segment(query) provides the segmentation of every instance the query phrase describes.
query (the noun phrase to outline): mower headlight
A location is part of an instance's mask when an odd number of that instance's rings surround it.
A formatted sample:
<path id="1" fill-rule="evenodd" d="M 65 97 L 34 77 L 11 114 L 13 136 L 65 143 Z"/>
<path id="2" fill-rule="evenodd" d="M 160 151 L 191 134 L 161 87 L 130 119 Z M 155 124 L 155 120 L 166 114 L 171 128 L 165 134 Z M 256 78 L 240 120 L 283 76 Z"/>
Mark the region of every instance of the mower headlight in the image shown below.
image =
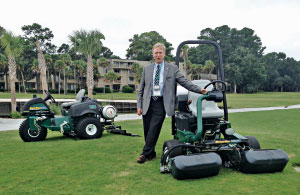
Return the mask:
<path id="1" fill-rule="evenodd" d="M 226 134 L 229 135 L 233 135 L 235 132 L 236 131 L 232 128 L 227 128 L 225 131 Z"/>
<path id="2" fill-rule="evenodd" d="M 102 111 L 102 115 L 105 119 L 109 120 L 115 118 L 117 114 L 117 111 L 115 107 L 111 105 L 107 105 L 103 107 Z"/>

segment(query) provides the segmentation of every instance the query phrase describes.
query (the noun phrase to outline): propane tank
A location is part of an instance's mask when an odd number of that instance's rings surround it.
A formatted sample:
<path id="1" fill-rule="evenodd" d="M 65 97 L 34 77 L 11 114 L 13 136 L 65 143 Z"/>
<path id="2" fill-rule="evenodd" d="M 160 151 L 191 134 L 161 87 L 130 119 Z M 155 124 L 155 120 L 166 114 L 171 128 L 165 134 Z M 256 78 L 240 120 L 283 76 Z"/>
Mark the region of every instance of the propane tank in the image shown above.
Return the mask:
<path id="1" fill-rule="evenodd" d="M 117 115 L 117 111 L 115 107 L 111 105 L 107 105 L 103 107 L 102 111 L 102 115 L 106 120 L 110 120 L 116 117 Z"/>

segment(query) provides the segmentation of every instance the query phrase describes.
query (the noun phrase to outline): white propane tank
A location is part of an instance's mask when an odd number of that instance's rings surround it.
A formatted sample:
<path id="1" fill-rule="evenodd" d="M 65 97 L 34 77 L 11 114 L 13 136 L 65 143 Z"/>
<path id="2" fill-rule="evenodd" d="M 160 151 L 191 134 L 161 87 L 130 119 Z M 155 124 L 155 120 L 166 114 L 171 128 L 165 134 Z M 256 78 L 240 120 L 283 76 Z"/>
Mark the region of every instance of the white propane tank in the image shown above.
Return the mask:
<path id="1" fill-rule="evenodd" d="M 117 113 L 117 111 L 115 107 L 111 105 L 107 105 L 103 107 L 102 112 L 103 117 L 107 120 L 110 120 L 116 117 Z"/>

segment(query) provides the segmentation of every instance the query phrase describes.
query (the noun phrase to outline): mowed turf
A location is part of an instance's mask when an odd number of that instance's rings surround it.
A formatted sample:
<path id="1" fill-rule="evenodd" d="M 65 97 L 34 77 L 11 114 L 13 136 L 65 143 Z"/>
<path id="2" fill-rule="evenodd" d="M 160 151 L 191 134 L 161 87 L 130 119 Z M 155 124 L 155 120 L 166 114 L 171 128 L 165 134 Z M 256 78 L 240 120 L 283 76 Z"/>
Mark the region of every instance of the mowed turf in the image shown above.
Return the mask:
<path id="1" fill-rule="evenodd" d="M 230 108 L 250 108 L 261 107 L 282 106 L 286 106 L 300 104 L 300 92 L 261 92 L 263 93 L 243 94 L 227 94 L 228 106 Z M 137 94 L 135 93 L 114 93 L 114 100 L 137 100 Z M 54 99 L 75 99 L 76 94 L 65 94 L 67 95 L 59 94 L 53 94 Z M 92 97 L 98 99 L 111 99 L 111 94 L 102 94 L 98 93 Z M 33 94 L 27 93 L 28 94 L 22 93 L 17 93 L 17 98 L 32 98 Z M 10 93 L 6 93 L 0 92 L 0 98 L 10 98 Z M 40 97 L 43 95 L 39 94 L 36 96 Z"/>
<path id="2" fill-rule="evenodd" d="M 218 176 L 200 179 L 178 181 L 169 174 L 163 174 L 159 173 L 160 158 L 143 164 L 137 164 L 136 160 L 140 153 L 144 143 L 144 137 L 130 137 L 104 133 L 103 138 L 92 140 L 75 140 L 71 138 L 62 136 L 60 133 L 48 131 L 48 137 L 44 142 L 25 143 L 20 139 L 17 131 L 0 132 L 0 194 L 300 194 L 300 174 L 295 171 L 292 165 L 300 162 L 300 130 L 299 123 L 300 109 L 268 111 L 230 114 L 229 120 L 239 134 L 256 136 L 261 144 L 262 148 L 280 148 L 288 153 L 290 160 L 283 172 L 268 174 L 244 174 L 234 170 L 222 168 Z M 161 155 L 163 141 L 173 138 L 170 134 L 170 118 L 166 118 L 157 147 L 157 156 Z M 116 123 L 130 132 L 143 135 L 141 120 Z"/>

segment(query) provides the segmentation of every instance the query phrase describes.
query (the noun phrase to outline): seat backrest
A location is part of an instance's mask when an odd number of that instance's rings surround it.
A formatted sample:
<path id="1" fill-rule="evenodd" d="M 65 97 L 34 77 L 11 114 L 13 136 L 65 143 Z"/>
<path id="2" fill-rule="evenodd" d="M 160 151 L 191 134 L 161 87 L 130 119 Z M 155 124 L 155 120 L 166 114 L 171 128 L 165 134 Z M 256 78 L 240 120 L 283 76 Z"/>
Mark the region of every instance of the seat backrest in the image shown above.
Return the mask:
<path id="1" fill-rule="evenodd" d="M 76 101 L 77 101 L 81 102 L 82 98 L 83 96 L 84 98 L 85 93 L 85 89 L 81 89 L 77 94 L 76 97 Z"/>
<path id="2" fill-rule="evenodd" d="M 219 110 L 217 103 L 213 101 L 209 101 L 203 100 L 202 105 L 202 117 L 205 118 L 219 118 L 223 117 L 224 113 L 224 111 L 220 109 Z M 202 94 L 200 94 L 189 91 L 188 94 L 188 100 L 192 100 L 192 103 L 188 106 L 190 111 L 194 114 L 193 115 L 197 117 L 197 101 L 200 96 L 202 96 Z M 192 82 L 202 88 L 210 82 L 209 80 L 194 80 Z M 211 84 L 207 89 L 207 91 L 211 91 L 213 88 L 213 86 Z"/>

